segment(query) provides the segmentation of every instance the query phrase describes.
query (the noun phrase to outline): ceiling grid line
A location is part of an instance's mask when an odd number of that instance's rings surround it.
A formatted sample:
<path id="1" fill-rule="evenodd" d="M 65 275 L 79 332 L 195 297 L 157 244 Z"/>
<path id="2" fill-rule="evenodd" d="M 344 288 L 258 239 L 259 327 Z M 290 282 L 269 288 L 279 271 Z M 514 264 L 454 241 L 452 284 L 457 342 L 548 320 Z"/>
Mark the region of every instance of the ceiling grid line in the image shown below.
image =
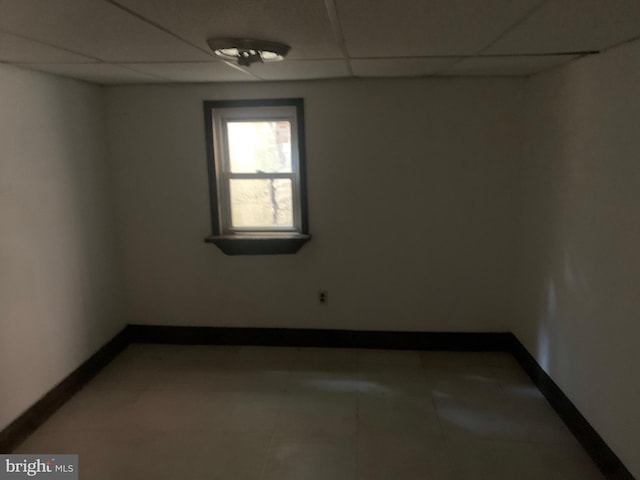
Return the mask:
<path id="1" fill-rule="evenodd" d="M 107 3 L 115 7 L 120 9 L 130 15 L 148 24 L 177 39 L 198 50 L 202 52 L 210 55 L 211 52 L 196 45 L 176 34 L 170 30 L 144 16 L 120 3 L 118 0 L 103 0 Z"/>
<path id="2" fill-rule="evenodd" d="M 462 57 L 458 60 L 436 72 L 432 75 L 445 75 L 447 71 L 451 70 L 463 62 L 472 58 L 481 56 L 481 53 L 487 50 L 497 43 L 500 39 L 504 38 L 507 34 L 515 29 L 529 18 L 549 0 L 542 0 L 527 11 L 518 19 L 500 33 L 490 42 L 485 46 L 481 48 L 471 55 Z"/>
<path id="3" fill-rule="evenodd" d="M 38 43 L 45 46 L 53 48 L 89 59 L 94 60 L 94 62 L 84 62 L 87 63 L 102 63 L 106 62 L 103 59 L 77 51 L 73 50 L 48 42 L 28 36 L 21 34 L 16 33 L 12 31 L 4 29 L 0 29 L 0 33 L 13 36 L 22 39 L 32 42 Z"/>
<path id="4" fill-rule="evenodd" d="M 533 7 L 527 11 L 517 20 L 511 25 L 504 30 L 488 44 L 484 47 L 478 50 L 473 56 L 480 56 L 482 52 L 486 51 L 511 32 L 526 21 L 546 3 L 550 0 L 542 0 Z"/>
<path id="5" fill-rule="evenodd" d="M 640 35 L 631 38 L 614 44 L 602 49 L 598 52 L 596 53 L 602 53 L 621 46 L 640 40 Z"/>
<path id="6" fill-rule="evenodd" d="M 253 77 L 258 80 L 263 80 L 263 78 L 252 72 L 247 68 L 235 64 L 227 60 L 221 60 L 221 62 L 229 66 L 230 67 L 242 72 L 248 75 Z"/>
<path id="7" fill-rule="evenodd" d="M 141 20 L 167 34 L 200 51 L 209 55 L 211 55 L 212 61 L 211 63 L 223 63 L 252 77 L 258 80 L 262 80 L 262 78 L 244 68 L 213 56 L 210 51 L 190 42 L 184 38 L 168 29 L 131 9 L 123 5 L 117 0 L 104 0 L 108 3 L 132 16 Z"/>
<path id="8" fill-rule="evenodd" d="M 115 63 L 113 64 L 141 75 L 149 76 L 157 78 L 165 81 L 166 82 L 170 82 L 170 79 L 169 79 L 165 77 L 154 73 L 146 72 L 139 70 L 138 70 L 131 66 L 126 63 Z"/>
<path id="9" fill-rule="evenodd" d="M 383 0 L 375 2 L 368 0 L 271 0 L 267 2 L 246 0 L 64 0 L 57 9 L 43 8 L 50 0 L 0 0 L 4 8 L 0 21 L 0 62 L 101 84 L 212 82 L 287 81 L 339 78 L 365 78 L 515 76 L 523 77 L 546 71 L 584 56 L 604 52 L 640 39 L 640 4 L 635 0 L 626 0 L 605 5 L 601 0 L 482 0 Z M 216 57 L 207 45 L 207 39 L 216 34 L 228 38 L 272 38 L 290 45 L 293 52 L 283 63 L 260 63 L 250 68 Z"/>
<path id="10" fill-rule="evenodd" d="M 347 50 L 342 27 L 339 18 L 336 5 L 335 4 L 335 0 L 325 0 L 325 6 L 334 35 L 336 42 L 337 42 L 345 61 L 349 76 L 353 77 L 354 75 L 350 60 L 350 56 L 348 50 Z"/>

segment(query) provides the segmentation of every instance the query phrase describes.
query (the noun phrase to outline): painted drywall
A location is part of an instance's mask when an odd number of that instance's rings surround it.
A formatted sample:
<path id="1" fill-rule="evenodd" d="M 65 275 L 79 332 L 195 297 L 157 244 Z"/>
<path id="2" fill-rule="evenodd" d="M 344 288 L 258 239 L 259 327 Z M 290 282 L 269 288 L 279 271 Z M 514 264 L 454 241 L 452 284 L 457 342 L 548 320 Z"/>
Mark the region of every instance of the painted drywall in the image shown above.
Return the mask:
<path id="1" fill-rule="evenodd" d="M 107 185 L 110 177 L 107 162 L 102 93 L 98 87 L 0 64 L 0 249 L 0 429 L 3 428 L 77 367 L 123 327 L 122 292 L 117 266 L 111 192 Z"/>
<path id="2" fill-rule="evenodd" d="M 520 145 L 523 79 L 452 80 L 406 79 L 244 84 L 144 86 L 127 86 L 107 88 L 107 116 L 125 275 L 128 322 L 146 324 L 453 331 L 508 331 L 515 260 L 518 158 Z M 203 238 L 211 233 L 202 101 L 206 100 L 302 97 L 305 103 L 310 231 L 314 238 L 294 256 L 226 256 Z M 319 290 L 328 290 L 329 304 L 320 307 L 317 294 Z"/>
<path id="3" fill-rule="evenodd" d="M 535 77 L 527 83 L 526 132 L 524 141 L 522 235 L 517 321 L 514 325 L 515 333 L 638 479 L 640 476 L 640 408 L 640 377 L 636 369 L 640 363 L 640 94 L 640 43 L 634 43 Z"/>

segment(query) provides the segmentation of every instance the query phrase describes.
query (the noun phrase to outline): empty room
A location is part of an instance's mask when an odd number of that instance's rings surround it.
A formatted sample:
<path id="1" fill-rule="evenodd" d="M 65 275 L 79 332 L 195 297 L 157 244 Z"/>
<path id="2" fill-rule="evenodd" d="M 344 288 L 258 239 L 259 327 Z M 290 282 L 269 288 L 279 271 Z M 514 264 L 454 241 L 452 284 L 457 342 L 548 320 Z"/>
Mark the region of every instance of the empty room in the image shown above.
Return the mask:
<path id="1" fill-rule="evenodd" d="M 247 480 L 640 480 L 640 231 L 640 1 L 625 0 L 0 0 L 0 478 Z"/>

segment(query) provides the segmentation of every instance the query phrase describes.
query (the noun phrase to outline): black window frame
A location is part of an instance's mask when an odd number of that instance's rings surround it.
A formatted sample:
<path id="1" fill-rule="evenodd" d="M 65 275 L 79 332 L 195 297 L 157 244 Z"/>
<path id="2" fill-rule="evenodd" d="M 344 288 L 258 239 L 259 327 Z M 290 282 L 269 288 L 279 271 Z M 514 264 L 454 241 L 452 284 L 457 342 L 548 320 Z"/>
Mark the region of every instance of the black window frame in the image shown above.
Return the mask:
<path id="1" fill-rule="evenodd" d="M 203 102 L 204 112 L 206 152 L 208 172 L 212 234 L 205 238 L 205 242 L 214 244 L 227 255 L 246 255 L 291 254 L 296 253 L 311 237 L 309 230 L 306 172 L 306 151 L 304 109 L 304 100 L 300 98 L 281 98 L 277 99 L 219 100 L 208 100 Z M 215 156 L 214 132 L 215 126 L 213 113 L 215 109 L 224 109 L 274 107 L 295 107 L 296 117 L 298 146 L 300 229 L 294 232 L 273 232 L 263 233 L 253 232 L 226 234 L 222 230 L 220 214 L 221 202 L 229 200 L 220 198 L 218 186 L 220 177 Z"/>

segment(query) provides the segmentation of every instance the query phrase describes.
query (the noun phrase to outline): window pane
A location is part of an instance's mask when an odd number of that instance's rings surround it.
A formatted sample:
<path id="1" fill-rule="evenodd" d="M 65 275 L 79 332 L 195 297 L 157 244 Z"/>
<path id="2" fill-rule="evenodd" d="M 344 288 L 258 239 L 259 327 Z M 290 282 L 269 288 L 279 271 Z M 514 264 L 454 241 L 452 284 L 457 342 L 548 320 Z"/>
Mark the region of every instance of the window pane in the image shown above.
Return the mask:
<path id="1" fill-rule="evenodd" d="M 231 223 L 233 228 L 260 227 L 264 228 L 275 227 L 293 227 L 293 213 L 292 184 L 291 179 L 230 179 Z"/>
<path id="2" fill-rule="evenodd" d="M 292 172 L 291 147 L 291 125 L 289 121 L 260 121 L 256 122 L 227 122 L 230 169 L 232 173 L 251 173 L 264 172 L 269 173 Z"/>

